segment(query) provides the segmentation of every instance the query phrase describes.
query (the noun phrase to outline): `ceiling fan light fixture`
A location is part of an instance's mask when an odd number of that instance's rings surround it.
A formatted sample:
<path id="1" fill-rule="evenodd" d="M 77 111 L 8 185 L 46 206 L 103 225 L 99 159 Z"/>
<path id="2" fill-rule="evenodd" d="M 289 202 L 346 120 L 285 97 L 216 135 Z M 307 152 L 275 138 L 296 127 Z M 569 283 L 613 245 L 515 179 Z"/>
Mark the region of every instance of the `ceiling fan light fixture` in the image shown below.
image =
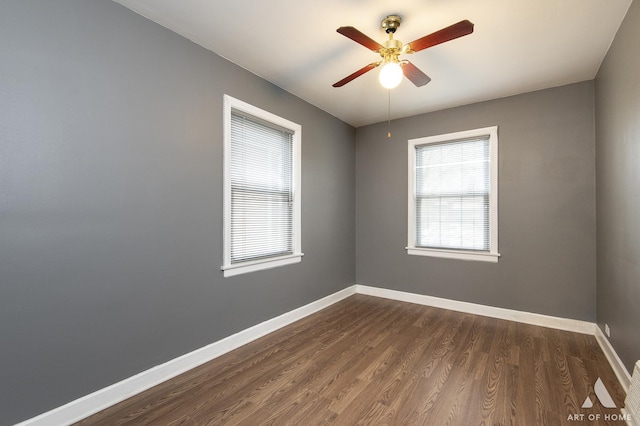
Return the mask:
<path id="1" fill-rule="evenodd" d="M 388 89 L 392 89 L 398 86 L 402 80 L 403 76 L 402 68 L 398 62 L 387 62 L 382 68 L 379 75 L 379 79 L 380 83 L 383 87 Z"/>
<path id="2" fill-rule="evenodd" d="M 377 67 L 382 66 L 379 79 L 382 86 L 389 89 L 398 87 L 404 76 L 418 88 L 428 83 L 431 79 L 408 60 L 399 60 L 399 54 L 411 54 L 472 33 L 475 25 L 468 20 L 464 20 L 452 25 L 403 45 L 401 41 L 394 39 L 393 36 L 403 19 L 398 15 L 389 15 L 382 22 L 381 26 L 390 37 L 382 45 L 351 26 L 339 27 L 337 32 L 358 43 L 370 50 L 379 54 L 384 60 L 377 62 L 373 62 L 335 83 L 332 87 L 341 87 Z"/>

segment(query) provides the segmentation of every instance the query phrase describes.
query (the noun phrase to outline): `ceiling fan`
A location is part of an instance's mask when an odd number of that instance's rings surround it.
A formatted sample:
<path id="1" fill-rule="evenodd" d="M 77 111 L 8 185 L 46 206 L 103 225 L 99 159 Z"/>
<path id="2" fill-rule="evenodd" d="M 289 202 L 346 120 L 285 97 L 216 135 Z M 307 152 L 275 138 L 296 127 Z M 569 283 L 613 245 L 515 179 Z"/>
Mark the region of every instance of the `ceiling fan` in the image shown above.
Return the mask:
<path id="1" fill-rule="evenodd" d="M 392 38 L 401 23 L 401 17 L 397 15 L 388 15 L 381 23 L 382 28 L 389 34 L 389 39 L 382 44 L 375 41 L 355 28 L 350 26 L 337 28 L 337 32 L 373 51 L 380 54 L 383 59 L 377 62 L 373 62 L 360 69 L 334 84 L 333 87 L 341 87 L 358 77 L 383 64 L 380 74 L 380 83 L 386 88 L 390 89 L 396 87 L 401 81 L 403 75 L 419 88 L 432 80 L 418 68 L 407 60 L 400 60 L 399 55 L 404 54 L 411 54 L 442 43 L 473 33 L 474 24 L 467 20 L 464 20 L 418 39 L 404 45 L 400 41 Z"/>

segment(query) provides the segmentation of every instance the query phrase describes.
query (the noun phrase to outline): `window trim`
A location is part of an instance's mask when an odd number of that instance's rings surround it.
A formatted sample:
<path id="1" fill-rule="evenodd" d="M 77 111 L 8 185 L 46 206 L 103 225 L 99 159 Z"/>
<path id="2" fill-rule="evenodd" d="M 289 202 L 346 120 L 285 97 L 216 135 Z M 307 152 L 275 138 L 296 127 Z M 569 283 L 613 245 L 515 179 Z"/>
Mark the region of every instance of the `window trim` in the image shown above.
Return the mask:
<path id="1" fill-rule="evenodd" d="M 301 126 L 298 124 L 225 94 L 223 98 L 223 130 L 224 147 L 223 164 L 224 206 L 223 217 L 224 227 L 223 242 L 224 248 L 222 269 L 225 277 L 229 277 L 242 274 L 296 263 L 300 262 L 303 255 L 301 248 Z M 293 253 L 274 257 L 254 260 L 238 263 L 231 263 L 231 157 L 231 121 L 232 109 L 239 111 L 286 129 L 292 132 L 293 154 L 293 234 L 292 238 L 293 248 Z"/>
<path id="2" fill-rule="evenodd" d="M 443 258 L 491 262 L 496 263 L 501 255 L 498 251 L 498 126 L 482 128 L 413 139 L 408 140 L 408 243 L 406 250 L 409 255 L 429 256 Z M 489 230 L 490 245 L 489 251 L 477 251 L 444 249 L 416 247 L 416 177 L 415 173 L 416 157 L 416 147 L 428 144 L 452 142 L 459 140 L 481 137 L 488 136 L 489 140 L 490 175 Z"/>

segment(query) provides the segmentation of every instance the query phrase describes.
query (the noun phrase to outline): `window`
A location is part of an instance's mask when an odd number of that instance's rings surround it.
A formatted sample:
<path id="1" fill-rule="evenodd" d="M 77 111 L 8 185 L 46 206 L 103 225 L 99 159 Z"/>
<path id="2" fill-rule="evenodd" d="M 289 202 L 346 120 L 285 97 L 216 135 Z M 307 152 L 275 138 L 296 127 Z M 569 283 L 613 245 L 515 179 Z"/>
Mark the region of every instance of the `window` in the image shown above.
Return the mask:
<path id="1" fill-rule="evenodd" d="M 224 99 L 224 263 L 222 267 L 225 277 L 300 262 L 301 258 L 300 223 L 300 150 L 301 126 L 226 95 Z"/>
<path id="2" fill-rule="evenodd" d="M 497 186 L 497 155 L 498 147 L 497 126 L 442 135 L 409 140 L 409 181 L 408 254 L 493 262 L 497 262 L 499 255 L 498 251 L 497 206 L 498 195 Z"/>

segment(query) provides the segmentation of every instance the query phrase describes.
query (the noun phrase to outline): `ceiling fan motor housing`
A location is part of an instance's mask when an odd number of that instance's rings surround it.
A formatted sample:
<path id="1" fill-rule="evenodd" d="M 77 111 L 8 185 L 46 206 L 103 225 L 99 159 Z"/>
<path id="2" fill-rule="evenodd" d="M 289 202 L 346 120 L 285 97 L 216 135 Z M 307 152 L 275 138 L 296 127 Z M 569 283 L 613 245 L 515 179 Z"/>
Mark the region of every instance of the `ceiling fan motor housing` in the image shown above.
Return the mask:
<path id="1" fill-rule="evenodd" d="M 396 50 L 401 50 L 402 48 L 402 42 L 399 40 L 393 39 L 389 39 L 384 42 L 384 46 L 386 49 L 393 50 L 398 49 Z"/>

